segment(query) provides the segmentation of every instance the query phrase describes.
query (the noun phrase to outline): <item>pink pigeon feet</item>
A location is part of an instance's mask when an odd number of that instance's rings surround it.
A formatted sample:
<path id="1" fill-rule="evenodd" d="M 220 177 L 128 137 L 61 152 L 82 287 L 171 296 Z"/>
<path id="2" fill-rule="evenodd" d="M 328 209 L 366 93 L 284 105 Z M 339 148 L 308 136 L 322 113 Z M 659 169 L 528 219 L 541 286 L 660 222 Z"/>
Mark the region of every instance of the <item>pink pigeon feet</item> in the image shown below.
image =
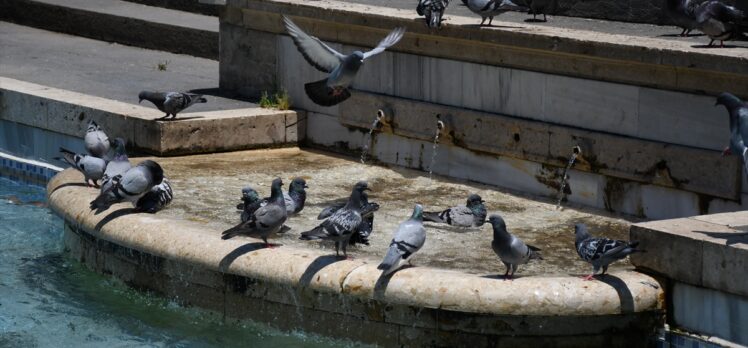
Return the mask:
<path id="1" fill-rule="evenodd" d="M 345 89 L 346 88 L 340 87 L 333 87 L 333 92 L 332 90 L 331 96 L 338 96 L 342 94 Z"/>
<path id="2" fill-rule="evenodd" d="M 727 147 L 723 150 L 722 155 L 723 156 L 731 155 L 732 154 L 730 149 L 731 148 Z"/>
<path id="3" fill-rule="evenodd" d="M 278 247 L 279 246 L 281 245 L 278 244 L 266 243 L 265 246 L 265 248 L 270 249 L 274 249 Z"/>
<path id="4" fill-rule="evenodd" d="M 592 274 L 582 277 L 581 278 L 586 281 L 589 281 L 594 279 L 594 274 Z"/>

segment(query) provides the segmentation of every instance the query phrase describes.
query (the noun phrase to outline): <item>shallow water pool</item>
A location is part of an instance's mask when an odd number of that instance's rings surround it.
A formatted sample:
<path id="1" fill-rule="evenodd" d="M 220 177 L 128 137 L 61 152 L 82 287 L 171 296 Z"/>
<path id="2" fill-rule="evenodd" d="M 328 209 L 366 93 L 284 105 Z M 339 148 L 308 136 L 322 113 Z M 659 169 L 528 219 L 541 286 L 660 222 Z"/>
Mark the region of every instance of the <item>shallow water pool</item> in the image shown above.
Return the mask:
<path id="1" fill-rule="evenodd" d="M 257 323 L 246 321 L 226 323 L 217 313 L 191 308 L 183 308 L 168 300 L 131 289 L 115 278 L 100 275 L 88 270 L 64 254 L 62 241 L 63 221 L 46 208 L 44 187 L 20 183 L 0 177 L 0 347 L 213 347 L 249 346 L 268 347 L 329 347 L 358 346 L 354 342 L 334 340 L 301 332 L 285 333 Z"/>

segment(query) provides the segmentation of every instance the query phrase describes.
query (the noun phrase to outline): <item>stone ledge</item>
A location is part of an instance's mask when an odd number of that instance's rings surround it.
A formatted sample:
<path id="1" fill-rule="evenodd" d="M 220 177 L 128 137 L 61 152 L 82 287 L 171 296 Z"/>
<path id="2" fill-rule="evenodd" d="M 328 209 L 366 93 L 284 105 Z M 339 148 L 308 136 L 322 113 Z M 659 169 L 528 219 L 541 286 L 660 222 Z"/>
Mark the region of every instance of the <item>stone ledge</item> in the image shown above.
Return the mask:
<path id="1" fill-rule="evenodd" d="M 182 113 L 177 121 L 153 121 L 164 114 L 154 108 L 131 104 L 49 87 L 8 78 L 0 77 L 0 119 L 14 122 L 73 136 L 82 136 L 89 120 L 93 119 L 106 130 L 111 137 L 123 137 L 133 148 L 157 155 L 167 155 L 188 154 L 295 145 L 305 134 L 305 118 L 295 111 L 281 111 L 256 107 L 230 110 Z"/>
<path id="2" fill-rule="evenodd" d="M 636 224 L 631 227 L 631 240 L 640 240 L 642 248 L 649 251 L 645 253 L 638 253 L 631 256 L 631 262 L 637 267 L 651 271 L 671 279 L 685 283 L 748 297 L 748 279 L 741 276 L 748 267 L 748 212 L 742 212 L 715 214 L 668 220 L 662 220 Z"/>
<path id="3" fill-rule="evenodd" d="M 474 18 L 453 16 L 436 35 L 425 27 L 412 11 L 325 0 L 311 2 L 299 0 L 249 0 L 230 2 L 221 18 L 222 22 L 254 30 L 279 34 L 285 34 L 279 14 L 293 16 L 295 21 L 313 35 L 329 41 L 360 46 L 374 46 L 388 30 L 396 26 L 405 26 L 408 31 L 402 41 L 390 50 L 444 58 L 601 80 L 692 92 L 715 94 L 727 90 L 748 97 L 748 54 L 741 48 L 703 51 L 684 42 L 537 26 L 529 24 L 519 28 L 511 23 L 496 21 L 498 28 L 476 29 Z M 243 16 L 232 14 L 241 9 Z"/>
<path id="4" fill-rule="evenodd" d="M 442 342 L 457 335 L 474 335 L 485 341 L 488 337 L 517 336 L 529 340 L 556 337 L 572 341 L 612 332 L 625 335 L 619 339 L 641 342 L 657 323 L 663 304 L 663 289 L 655 279 L 637 272 L 617 272 L 606 280 L 587 282 L 575 277 L 526 277 L 509 282 L 451 271 L 419 267 L 404 269 L 389 278 L 380 278 L 374 264 L 363 260 L 338 260 L 328 254 L 312 249 L 301 249 L 284 246 L 274 249 L 259 248 L 251 239 L 220 240 L 220 231 L 207 229 L 196 223 L 145 214 L 129 214 L 128 205 L 120 204 L 96 216 L 87 206 L 97 193 L 95 189 L 74 185 L 83 178 L 75 170 L 64 170 L 48 183 L 49 206 L 64 218 L 76 237 L 66 232 L 66 243 L 74 255 L 96 269 L 104 269 L 116 275 L 137 277 L 137 271 L 128 266 L 121 272 L 115 262 L 105 263 L 112 257 L 120 257 L 123 264 L 148 269 L 146 286 L 154 287 L 167 294 L 174 292 L 157 277 L 180 267 L 201 270 L 188 272 L 183 281 L 198 283 L 205 293 L 223 293 L 239 302 L 249 301 L 263 307 L 286 306 L 290 308 L 288 320 L 314 332 L 325 332 L 316 321 L 295 320 L 294 309 L 302 319 L 314 313 L 344 320 L 364 318 L 366 323 L 385 329 L 402 327 L 414 330 L 435 330 L 448 337 L 429 338 Z M 231 315 L 248 315 L 236 312 L 234 302 L 226 305 L 219 300 L 194 298 L 192 303 L 220 306 Z M 80 247 L 75 238 L 88 241 L 89 247 Z M 383 342 L 384 337 L 373 337 L 372 342 Z M 587 324 L 569 326 L 570 320 Z M 214 284 L 221 278 L 225 283 Z M 201 294 L 184 295 L 195 297 Z"/>

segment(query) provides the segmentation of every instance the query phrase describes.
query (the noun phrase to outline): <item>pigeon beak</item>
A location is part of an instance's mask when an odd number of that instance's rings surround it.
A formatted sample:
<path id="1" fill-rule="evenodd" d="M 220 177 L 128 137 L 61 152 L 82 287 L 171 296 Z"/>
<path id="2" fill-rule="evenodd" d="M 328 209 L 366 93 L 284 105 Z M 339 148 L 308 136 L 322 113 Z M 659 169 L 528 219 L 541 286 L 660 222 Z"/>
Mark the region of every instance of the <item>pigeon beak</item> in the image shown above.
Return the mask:
<path id="1" fill-rule="evenodd" d="M 139 105 L 141 103 L 143 99 L 141 98 L 139 98 Z"/>
<path id="2" fill-rule="evenodd" d="M 309 186 L 307 185 L 302 186 L 305 188 L 309 188 Z"/>
<path id="3" fill-rule="evenodd" d="M 366 191 L 371 191 L 371 189 L 367 187 L 362 190 Z"/>

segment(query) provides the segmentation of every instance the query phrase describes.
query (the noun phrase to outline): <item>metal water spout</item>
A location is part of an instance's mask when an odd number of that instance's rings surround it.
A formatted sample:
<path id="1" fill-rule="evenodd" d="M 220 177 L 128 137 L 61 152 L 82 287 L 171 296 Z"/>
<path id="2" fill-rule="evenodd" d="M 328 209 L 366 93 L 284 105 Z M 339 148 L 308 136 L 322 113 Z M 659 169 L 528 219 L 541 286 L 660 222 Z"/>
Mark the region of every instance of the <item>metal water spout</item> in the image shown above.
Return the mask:
<path id="1" fill-rule="evenodd" d="M 384 126 L 390 126 L 393 114 L 390 108 L 382 108 L 377 111 L 375 119 L 371 125 L 368 132 L 364 138 L 360 162 L 365 165 L 366 157 L 372 144 L 372 135 L 375 129 L 380 129 Z"/>
<path id="2" fill-rule="evenodd" d="M 563 172 L 559 189 L 558 198 L 556 209 L 560 209 L 563 199 L 565 196 L 565 189 L 567 185 L 568 179 L 568 172 L 574 164 L 577 158 L 582 154 L 581 146 L 577 145 L 572 148 L 572 153 L 570 156 L 566 166 Z"/>

